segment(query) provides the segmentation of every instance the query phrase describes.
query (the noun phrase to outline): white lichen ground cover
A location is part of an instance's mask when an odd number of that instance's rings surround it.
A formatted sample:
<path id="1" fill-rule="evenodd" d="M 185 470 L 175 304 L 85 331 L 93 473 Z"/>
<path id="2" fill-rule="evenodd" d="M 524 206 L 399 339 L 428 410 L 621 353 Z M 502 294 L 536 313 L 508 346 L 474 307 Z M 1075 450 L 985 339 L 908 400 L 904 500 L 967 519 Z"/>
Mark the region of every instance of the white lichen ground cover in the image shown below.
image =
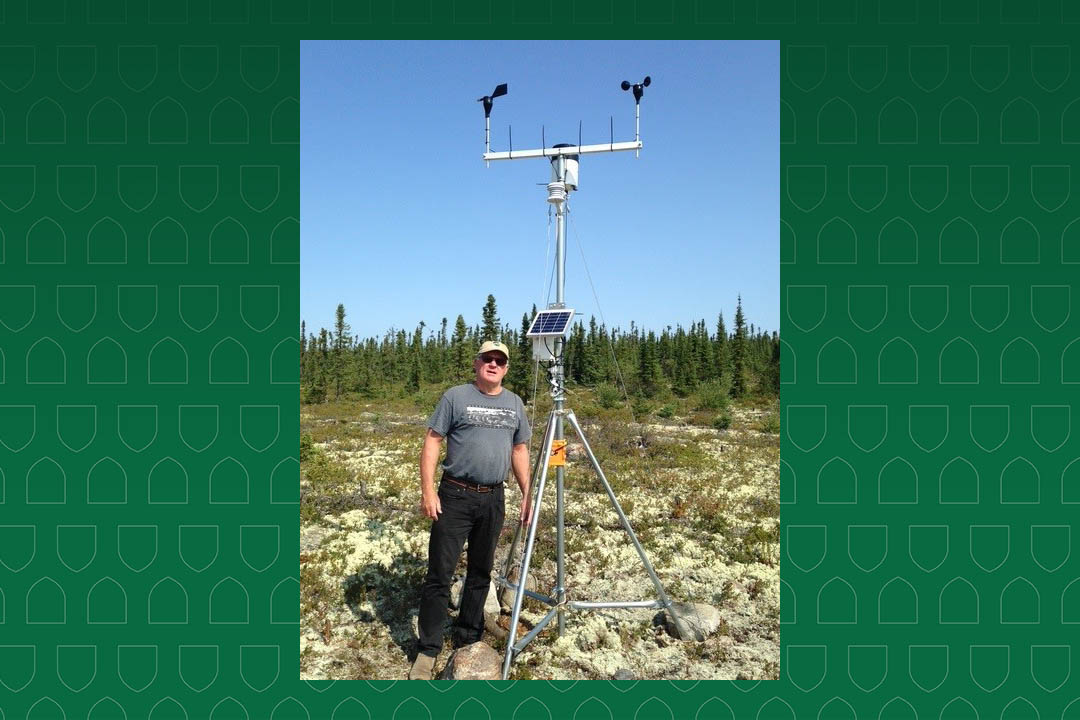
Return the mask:
<path id="1" fill-rule="evenodd" d="M 719 609 L 723 621 L 718 631 L 701 643 L 674 640 L 657 621 L 658 610 L 601 610 L 568 612 L 565 635 L 559 639 L 552 623 L 522 654 L 511 677 L 549 679 L 611 679 L 618 670 L 628 671 L 637 679 L 770 679 L 779 676 L 779 438 L 752 430 L 753 411 L 736 410 L 732 430 L 659 424 L 637 429 L 617 419 L 583 419 L 587 436 L 669 595 L 676 601 L 707 603 Z M 413 642 L 419 589 L 426 566 L 429 521 L 419 515 L 417 463 L 423 430 L 423 417 L 383 417 L 339 406 L 328 419 L 323 408 L 306 408 L 300 424 L 315 442 L 302 464 L 301 581 L 301 674 L 304 679 L 402 679 L 407 675 Z M 656 597 L 646 572 L 580 447 L 571 437 L 566 487 L 566 587 L 571 601 L 650 600 Z M 549 593 L 554 583 L 554 484 L 545 494 L 532 571 L 542 593 Z M 507 489 L 507 522 L 497 555 L 499 568 L 508 549 L 521 498 L 512 482 Z M 522 619 L 529 628 L 546 614 L 546 607 L 528 602 Z M 435 665 L 438 670 L 450 655 L 449 642 Z M 502 652 L 504 645 L 491 637 L 484 638 Z"/>

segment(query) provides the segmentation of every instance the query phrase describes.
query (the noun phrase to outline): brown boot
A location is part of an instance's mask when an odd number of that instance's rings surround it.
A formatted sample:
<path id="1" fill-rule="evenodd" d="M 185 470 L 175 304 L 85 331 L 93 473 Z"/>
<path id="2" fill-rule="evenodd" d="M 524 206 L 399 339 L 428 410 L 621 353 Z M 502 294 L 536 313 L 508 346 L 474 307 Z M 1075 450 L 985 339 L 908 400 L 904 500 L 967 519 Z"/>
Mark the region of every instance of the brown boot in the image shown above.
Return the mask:
<path id="1" fill-rule="evenodd" d="M 432 680 L 435 658 L 419 652 L 409 673 L 408 679 L 413 680 Z"/>

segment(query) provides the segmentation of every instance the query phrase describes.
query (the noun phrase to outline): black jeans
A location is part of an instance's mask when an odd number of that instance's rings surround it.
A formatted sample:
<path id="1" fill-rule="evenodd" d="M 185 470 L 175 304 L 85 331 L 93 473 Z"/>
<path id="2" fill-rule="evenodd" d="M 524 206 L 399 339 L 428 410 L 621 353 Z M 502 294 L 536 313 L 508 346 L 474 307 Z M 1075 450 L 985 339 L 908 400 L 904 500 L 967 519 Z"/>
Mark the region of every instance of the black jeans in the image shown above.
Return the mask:
<path id="1" fill-rule="evenodd" d="M 480 641 L 484 626 L 483 608 L 489 588 L 495 548 L 504 520 L 504 486 L 487 493 L 479 493 L 442 481 L 438 490 L 442 510 L 437 521 L 432 522 L 428 553 L 428 571 L 422 587 L 418 623 L 419 627 L 418 652 L 436 657 L 441 649 L 449 599 L 450 583 L 464 544 L 468 541 L 467 572 L 454 630 L 455 642 L 461 645 Z"/>

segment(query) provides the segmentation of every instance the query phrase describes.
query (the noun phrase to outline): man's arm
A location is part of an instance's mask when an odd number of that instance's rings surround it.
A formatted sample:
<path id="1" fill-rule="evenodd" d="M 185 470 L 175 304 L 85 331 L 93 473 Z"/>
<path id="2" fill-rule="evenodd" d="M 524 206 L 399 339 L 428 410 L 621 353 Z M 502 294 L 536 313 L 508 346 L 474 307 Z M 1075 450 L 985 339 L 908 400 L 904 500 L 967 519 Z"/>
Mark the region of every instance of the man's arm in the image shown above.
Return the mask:
<path id="1" fill-rule="evenodd" d="M 521 512 L 519 521 L 521 525 L 527 526 L 531 518 L 531 505 L 529 459 L 528 444 L 522 443 L 513 446 L 511 459 L 513 472 L 522 494 Z"/>
<path id="2" fill-rule="evenodd" d="M 429 428 L 425 437 L 420 459 L 421 490 L 422 494 L 420 505 L 421 511 L 426 516 L 438 521 L 438 515 L 441 511 L 441 503 L 434 485 L 434 476 L 443 437 Z"/>

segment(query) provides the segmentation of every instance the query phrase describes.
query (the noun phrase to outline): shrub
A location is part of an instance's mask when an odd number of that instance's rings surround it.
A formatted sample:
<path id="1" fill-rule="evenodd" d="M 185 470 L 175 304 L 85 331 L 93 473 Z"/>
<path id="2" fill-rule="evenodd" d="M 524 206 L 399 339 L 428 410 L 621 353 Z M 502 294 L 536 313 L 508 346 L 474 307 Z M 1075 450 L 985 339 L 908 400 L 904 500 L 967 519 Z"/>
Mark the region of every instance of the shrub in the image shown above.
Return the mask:
<path id="1" fill-rule="evenodd" d="M 724 384 L 717 381 L 710 381 L 701 385 L 698 390 L 697 397 L 697 409 L 704 410 L 724 410 L 728 405 L 729 397 L 727 388 Z"/>
<path id="2" fill-rule="evenodd" d="M 663 405 L 657 413 L 661 418 L 668 419 L 672 418 L 675 414 L 675 407 L 671 403 Z"/>
<path id="3" fill-rule="evenodd" d="M 759 422 L 758 426 L 759 432 L 774 434 L 779 434 L 780 430 L 780 422 L 778 414 L 774 413 L 769 413 Z"/>
<path id="4" fill-rule="evenodd" d="M 310 433 L 302 433 L 300 437 L 299 458 L 302 462 L 307 460 L 311 455 L 313 448 L 313 439 Z"/>
<path id="5" fill-rule="evenodd" d="M 654 410 L 655 406 L 651 401 L 645 398 L 638 398 L 634 400 L 632 407 L 634 416 L 640 419 L 646 417 Z"/>
<path id="6" fill-rule="evenodd" d="M 729 411 L 725 410 L 713 419 L 712 424 L 713 427 L 718 430 L 724 430 L 729 428 L 732 421 L 732 417 Z"/>
<path id="7" fill-rule="evenodd" d="M 613 385 L 609 383 L 602 383 L 596 387 L 596 396 L 598 404 L 603 408 L 610 409 L 620 406 L 621 396 L 618 389 Z"/>

